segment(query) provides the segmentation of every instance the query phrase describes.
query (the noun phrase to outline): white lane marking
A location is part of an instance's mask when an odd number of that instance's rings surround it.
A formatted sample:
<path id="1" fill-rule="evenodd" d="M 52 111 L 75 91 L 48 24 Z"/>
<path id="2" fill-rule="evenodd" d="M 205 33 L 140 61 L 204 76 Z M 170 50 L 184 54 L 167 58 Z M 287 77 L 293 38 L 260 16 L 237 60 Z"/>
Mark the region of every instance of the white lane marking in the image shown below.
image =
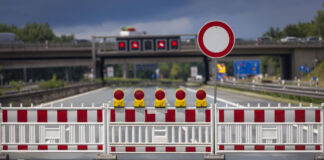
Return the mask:
<path id="1" fill-rule="evenodd" d="M 68 97 L 56 100 L 41 104 L 36 106 L 37 107 L 48 105 L 52 105 L 52 104 L 61 102 L 67 100 L 75 98 L 86 95 L 91 94 L 95 92 L 98 92 L 107 88 L 108 87 L 104 87 L 102 88 L 101 88 L 87 92 L 83 93 Z"/>
<path id="2" fill-rule="evenodd" d="M 225 103 L 235 106 L 241 107 L 245 107 L 246 106 L 240 105 L 237 103 L 232 102 L 221 98 L 217 97 L 217 100 L 222 102 Z M 194 92 L 195 94 L 196 91 L 190 88 L 184 87 L 182 85 L 182 88 L 186 88 L 185 89 L 191 92 Z M 214 96 L 207 94 L 207 97 L 213 99 L 214 97 Z"/>

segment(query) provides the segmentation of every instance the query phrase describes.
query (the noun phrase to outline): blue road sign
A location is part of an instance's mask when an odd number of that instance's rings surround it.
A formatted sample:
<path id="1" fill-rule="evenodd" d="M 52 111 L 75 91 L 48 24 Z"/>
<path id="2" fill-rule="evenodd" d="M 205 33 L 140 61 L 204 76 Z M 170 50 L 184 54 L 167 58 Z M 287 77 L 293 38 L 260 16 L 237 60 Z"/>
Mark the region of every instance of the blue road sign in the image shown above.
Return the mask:
<path id="1" fill-rule="evenodd" d="M 299 68 L 300 71 L 303 72 L 305 71 L 305 66 L 304 65 L 300 65 Z"/>
<path id="2" fill-rule="evenodd" d="M 311 71 L 311 69 L 307 67 L 306 66 L 305 71 L 306 73 L 310 73 Z"/>
<path id="3" fill-rule="evenodd" d="M 255 75 L 260 74 L 260 60 L 237 60 L 235 61 L 234 62 L 234 72 L 235 76 L 238 75 L 241 77 L 245 77 L 249 75 Z"/>

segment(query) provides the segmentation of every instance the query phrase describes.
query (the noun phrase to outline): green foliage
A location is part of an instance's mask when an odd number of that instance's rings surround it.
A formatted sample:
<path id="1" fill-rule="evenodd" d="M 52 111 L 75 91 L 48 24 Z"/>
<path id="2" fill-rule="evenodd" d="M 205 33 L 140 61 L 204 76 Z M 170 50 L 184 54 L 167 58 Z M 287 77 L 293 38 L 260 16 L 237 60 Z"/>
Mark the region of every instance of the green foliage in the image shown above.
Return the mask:
<path id="1" fill-rule="evenodd" d="M 274 27 L 271 26 L 269 30 L 265 33 L 262 35 L 265 37 L 270 37 L 272 39 L 277 40 L 283 37 L 283 33 L 281 32 L 279 27 L 274 28 Z"/>
<path id="2" fill-rule="evenodd" d="M 49 89 L 58 88 L 66 86 L 66 83 L 65 82 L 61 80 L 57 80 L 56 77 L 56 76 L 54 73 L 52 79 L 48 81 L 42 82 L 39 84 L 40 88 L 45 89 Z"/>
<path id="3" fill-rule="evenodd" d="M 21 87 L 21 86 L 19 81 L 10 81 L 9 85 L 14 88 L 18 91 L 20 91 Z"/>
<path id="4" fill-rule="evenodd" d="M 264 33 L 263 36 L 267 36 L 273 39 L 277 40 L 284 37 L 288 36 L 303 37 L 315 36 L 320 37 L 324 37 L 324 10 L 320 10 L 316 12 L 318 13 L 317 14 L 311 22 L 302 23 L 294 24 L 289 24 L 281 30 L 277 27 L 276 28 L 272 27 L 268 28 L 270 29 Z M 323 2 L 323 6 L 324 8 L 324 4 Z"/>
<path id="5" fill-rule="evenodd" d="M 45 41 L 54 42 L 72 42 L 74 39 L 74 35 L 66 35 L 56 36 L 48 23 L 43 24 L 33 23 L 28 23 L 22 28 L 18 28 L 17 26 L 13 25 L 0 24 L 0 32 L 11 32 L 16 34 L 19 40 L 23 41 L 24 42 L 33 42 L 31 43 L 39 42 L 44 43 Z"/>

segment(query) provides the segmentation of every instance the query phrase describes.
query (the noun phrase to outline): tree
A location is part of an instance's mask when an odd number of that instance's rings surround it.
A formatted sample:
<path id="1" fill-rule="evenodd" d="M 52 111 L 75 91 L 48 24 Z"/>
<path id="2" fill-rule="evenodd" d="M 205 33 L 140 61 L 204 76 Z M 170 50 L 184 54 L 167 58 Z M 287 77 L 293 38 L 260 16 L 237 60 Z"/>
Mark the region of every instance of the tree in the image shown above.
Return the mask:
<path id="1" fill-rule="evenodd" d="M 319 10 L 318 12 L 317 10 L 317 15 L 316 15 L 314 20 L 315 26 L 315 31 L 318 36 L 324 37 L 324 10 Z M 324 8 L 324 3 L 322 5 Z"/>
<path id="2" fill-rule="evenodd" d="M 283 33 L 282 32 L 279 27 L 274 28 L 274 27 L 271 26 L 269 30 L 265 33 L 262 35 L 265 37 L 271 37 L 269 38 L 277 40 L 281 38 L 282 38 Z"/>

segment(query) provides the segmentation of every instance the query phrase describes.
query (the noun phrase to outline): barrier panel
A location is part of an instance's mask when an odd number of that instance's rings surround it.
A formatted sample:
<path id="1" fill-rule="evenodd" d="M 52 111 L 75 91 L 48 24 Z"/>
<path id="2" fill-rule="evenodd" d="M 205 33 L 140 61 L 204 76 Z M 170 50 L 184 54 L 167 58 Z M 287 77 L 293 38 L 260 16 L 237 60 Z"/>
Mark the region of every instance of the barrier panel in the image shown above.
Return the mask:
<path id="1" fill-rule="evenodd" d="M 205 108 L 188 107 L 184 108 L 168 107 L 163 108 L 149 107 L 127 107 L 119 108 L 104 105 L 99 107 L 92 106 L 88 107 L 1 107 L 0 139 L 1 141 L 1 153 L 14 152 L 89 152 L 110 154 L 125 153 L 193 153 L 214 154 L 232 152 L 302 152 L 323 153 L 323 110 L 319 107 L 294 107 L 290 106 L 260 107 L 219 107 L 212 105 Z M 212 125 L 214 120 L 216 126 Z"/>
<path id="2" fill-rule="evenodd" d="M 1 127 L 1 148 L 2 152 L 103 152 L 104 142 L 104 132 L 103 112 L 102 107 L 2 107 Z"/>
<path id="3" fill-rule="evenodd" d="M 216 120 L 217 138 L 216 143 L 218 152 L 323 152 L 323 112 L 321 108 L 317 107 L 290 107 L 292 106 L 282 107 L 277 107 L 232 107 L 216 108 L 217 116 Z"/>

